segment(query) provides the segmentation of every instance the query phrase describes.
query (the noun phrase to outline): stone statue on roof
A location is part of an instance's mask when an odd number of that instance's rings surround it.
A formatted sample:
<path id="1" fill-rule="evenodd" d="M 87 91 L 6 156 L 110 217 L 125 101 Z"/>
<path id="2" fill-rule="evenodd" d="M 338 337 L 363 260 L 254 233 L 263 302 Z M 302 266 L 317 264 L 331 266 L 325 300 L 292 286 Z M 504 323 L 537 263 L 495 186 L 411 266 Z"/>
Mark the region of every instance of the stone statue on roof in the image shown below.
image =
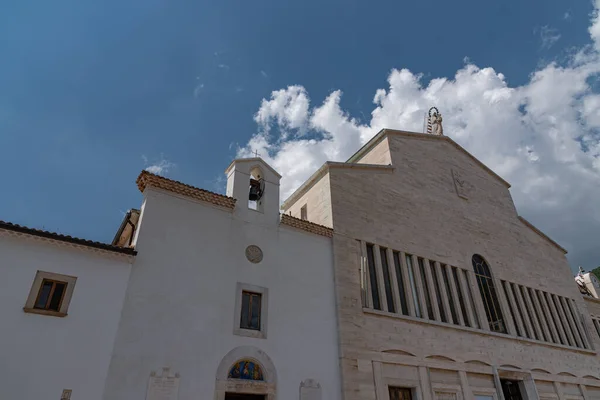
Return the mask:
<path id="1" fill-rule="evenodd" d="M 430 134 L 442 136 L 443 134 L 442 117 L 440 111 L 436 107 L 432 107 L 429 111 L 428 123 L 427 130 Z"/>

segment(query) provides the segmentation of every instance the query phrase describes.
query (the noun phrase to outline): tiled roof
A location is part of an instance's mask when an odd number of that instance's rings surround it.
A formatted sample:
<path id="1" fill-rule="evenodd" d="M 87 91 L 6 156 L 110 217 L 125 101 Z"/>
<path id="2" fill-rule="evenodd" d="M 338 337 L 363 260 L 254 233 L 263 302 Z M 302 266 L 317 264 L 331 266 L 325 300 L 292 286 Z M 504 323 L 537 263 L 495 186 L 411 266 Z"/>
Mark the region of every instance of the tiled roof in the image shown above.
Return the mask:
<path id="1" fill-rule="evenodd" d="M 149 186 L 165 190 L 188 197 L 230 209 L 234 209 L 236 200 L 233 198 L 195 187 L 151 173 L 147 171 L 142 171 L 138 177 L 136 182 L 140 191 L 144 192 L 145 188 Z"/>
<path id="2" fill-rule="evenodd" d="M 333 237 L 333 229 L 317 224 L 291 216 L 286 214 L 281 214 L 281 223 L 295 228 L 300 229 L 316 234 L 328 237 Z"/>
<path id="3" fill-rule="evenodd" d="M 121 247 L 99 242 L 83 239 L 48 231 L 31 228 L 3 221 L 0 220 L 0 229 L 26 234 L 43 238 L 51 239 L 55 240 L 104 250 L 131 255 L 136 255 L 137 253 L 134 249 Z"/>

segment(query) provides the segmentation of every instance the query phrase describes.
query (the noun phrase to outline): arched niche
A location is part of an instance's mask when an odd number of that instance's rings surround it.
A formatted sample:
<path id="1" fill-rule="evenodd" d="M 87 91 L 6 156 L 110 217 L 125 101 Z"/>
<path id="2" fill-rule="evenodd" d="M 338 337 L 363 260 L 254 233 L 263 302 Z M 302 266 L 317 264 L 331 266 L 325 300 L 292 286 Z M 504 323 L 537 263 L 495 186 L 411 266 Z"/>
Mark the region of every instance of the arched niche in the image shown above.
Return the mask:
<path id="1" fill-rule="evenodd" d="M 215 391 L 215 400 L 224 400 L 226 393 L 233 393 L 256 394 L 266 395 L 266 400 L 276 400 L 276 387 L 277 377 L 275 367 L 269 356 L 261 350 L 253 346 L 241 346 L 235 348 L 225 355 L 221 361 L 217 369 Z"/>

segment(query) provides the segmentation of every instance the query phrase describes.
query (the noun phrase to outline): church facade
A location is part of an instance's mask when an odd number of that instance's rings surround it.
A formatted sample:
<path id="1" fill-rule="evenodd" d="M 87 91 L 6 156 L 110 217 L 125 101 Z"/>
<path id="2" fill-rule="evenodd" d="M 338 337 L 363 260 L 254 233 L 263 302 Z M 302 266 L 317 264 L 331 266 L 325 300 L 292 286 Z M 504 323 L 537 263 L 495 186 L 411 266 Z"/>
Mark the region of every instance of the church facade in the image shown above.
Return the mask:
<path id="1" fill-rule="evenodd" d="M 417 400 L 600 399 L 600 330 L 590 314 L 599 314 L 598 299 L 583 298 L 574 284 L 564 249 L 518 215 L 508 190 L 511 186 L 448 137 L 384 129 L 345 163 L 327 163 L 318 171 L 283 204 L 283 212 L 334 228 L 333 242 L 343 394 L 345 400 Z"/>
<path id="2" fill-rule="evenodd" d="M 346 162 L 327 162 L 280 207 L 279 188 L 280 175 L 260 158 L 234 160 L 227 169 L 227 195 L 217 194 L 143 171 L 136 181 L 143 198 L 140 209 L 128 212 L 110 245 L 0 222 L 0 268 L 4 274 L 0 308 L 7 329 L 0 330 L 0 374 L 7 397 L 106 400 L 288 400 L 600 400 L 600 285 L 593 275 L 580 273 L 574 282 L 563 248 L 518 215 L 509 192 L 509 184 L 442 133 L 440 117 L 433 135 L 384 129 Z"/>

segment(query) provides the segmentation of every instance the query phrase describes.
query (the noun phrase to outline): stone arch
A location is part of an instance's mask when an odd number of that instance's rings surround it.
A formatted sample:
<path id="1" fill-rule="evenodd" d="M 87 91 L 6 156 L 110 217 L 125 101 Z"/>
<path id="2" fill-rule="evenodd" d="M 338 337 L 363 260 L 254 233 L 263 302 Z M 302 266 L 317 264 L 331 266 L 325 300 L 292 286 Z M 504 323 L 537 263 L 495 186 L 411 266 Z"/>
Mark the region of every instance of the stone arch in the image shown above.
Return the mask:
<path id="1" fill-rule="evenodd" d="M 548 374 L 550 374 L 552 373 L 547 370 L 539 368 L 534 368 L 530 371 L 532 372 Z"/>
<path id="2" fill-rule="evenodd" d="M 217 369 L 216 378 L 216 385 L 215 400 L 224 400 L 226 393 L 264 394 L 268 400 L 276 400 L 276 389 L 277 375 L 275 367 L 272 361 L 268 355 L 257 347 L 251 346 L 241 346 L 233 349 L 226 354 L 221 361 Z M 245 361 L 247 360 L 256 363 L 260 368 L 262 372 L 262 380 L 251 380 L 233 379 L 229 378 L 229 373 L 232 367 L 240 361 Z"/>
<path id="3" fill-rule="evenodd" d="M 577 377 L 577 376 L 569 372 L 562 371 L 564 372 L 559 372 L 558 375 L 563 376 L 573 377 Z"/>
<path id="4" fill-rule="evenodd" d="M 455 362 L 457 361 L 453 359 L 442 355 L 430 355 L 424 358 L 429 359 L 450 362 Z"/>
<path id="5" fill-rule="evenodd" d="M 387 350 L 383 350 L 383 353 L 394 354 L 399 355 L 416 357 L 415 354 L 411 353 L 410 352 L 398 349 L 391 349 Z"/>
<path id="6" fill-rule="evenodd" d="M 464 362 L 467 364 L 468 364 L 484 366 L 490 367 L 491 365 L 488 363 L 478 360 L 469 360 Z"/>

